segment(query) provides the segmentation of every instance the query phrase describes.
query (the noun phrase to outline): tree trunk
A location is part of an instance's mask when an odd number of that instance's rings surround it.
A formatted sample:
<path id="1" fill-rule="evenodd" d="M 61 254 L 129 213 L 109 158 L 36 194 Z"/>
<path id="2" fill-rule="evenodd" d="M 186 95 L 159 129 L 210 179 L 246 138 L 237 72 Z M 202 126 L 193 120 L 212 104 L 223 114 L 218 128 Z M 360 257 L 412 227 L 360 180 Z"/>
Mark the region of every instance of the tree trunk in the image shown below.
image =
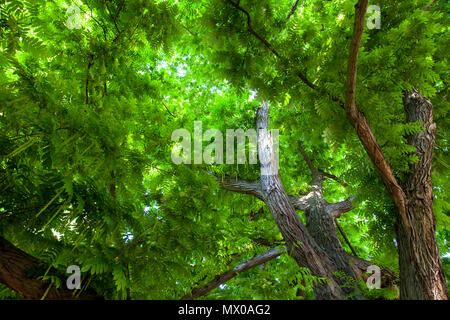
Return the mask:
<path id="1" fill-rule="evenodd" d="M 322 188 L 323 176 L 313 173 L 313 188 L 307 201 L 308 205 L 305 210 L 306 220 L 306 225 L 309 232 L 317 244 L 327 256 L 332 263 L 334 270 L 341 274 L 336 276 L 339 279 L 338 284 L 344 285 L 349 278 L 356 279 L 356 277 L 349 262 L 348 256 L 343 248 L 341 243 L 338 237 L 333 215 L 328 213 L 326 207 L 326 202 L 323 197 L 322 192 Z M 346 294 L 351 294 L 355 292 L 355 288 L 347 286 L 343 286 L 343 289 Z M 354 298 L 361 298 L 359 295 Z"/>
<path id="2" fill-rule="evenodd" d="M 416 154 L 419 160 L 412 165 L 410 173 L 402 184 L 406 200 L 406 211 L 408 219 L 409 229 L 400 218 L 397 224 L 397 235 L 400 269 L 400 293 L 401 299 L 432 299 L 437 300 L 448 299 L 447 287 L 436 239 L 436 230 L 432 204 L 433 198 L 431 180 L 432 156 L 436 132 L 436 126 L 433 119 L 431 102 L 416 91 L 413 90 L 405 94 L 403 101 L 406 114 L 406 122 L 423 121 L 424 131 L 408 137 L 408 143 L 416 148 Z"/>
<path id="3" fill-rule="evenodd" d="M 397 231 L 400 271 L 401 299 L 448 299 L 447 287 L 437 246 L 435 230 L 435 220 L 432 207 L 431 162 L 436 130 L 432 117 L 432 104 L 414 90 L 406 93 L 403 101 L 406 113 L 406 122 L 424 121 L 425 131 L 409 137 L 409 143 L 416 147 L 419 161 L 412 166 L 411 172 L 401 187 L 379 145 L 364 114 L 357 108 L 355 100 L 358 52 L 363 32 L 368 0 L 359 0 L 355 6 L 355 18 L 352 39 L 349 54 L 347 78 L 347 90 L 345 108 L 350 122 L 355 129 L 370 158 L 379 172 L 386 187 L 395 202 L 398 211 L 397 222 Z"/>
<path id="4" fill-rule="evenodd" d="M 268 206 L 277 225 L 286 243 L 288 254 L 296 261 L 299 266 L 309 268 L 313 275 L 319 277 L 327 278 L 327 282 L 316 285 L 315 292 L 318 299 L 345 299 L 345 292 L 340 288 L 333 273 L 335 270 L 332 263 L 310 235 L 308 231 L 301 221 L 296 211 L 284 189 L 279 175 L 274 148 L 274 143 L 272 133 L 267 130 L 269 118 L 269 107 L 267 102 L 263 102 L 257 113 L 257 120 L 258 148 L 261 165 L 261 172 L 260 183 L 264 201 Z"/>
<path id="5" fill-rule="evenodd" d="M 398 211 L 398 228 L 397 235 L 399 244 L 400 266 L 405 273 L 402 282 L 404 287 L 403 298 L 408 299 L 418 298 L 431 299 L 448 299 L 448 294 L 439 256 L 434 232 L 435 226 L 431 203 L 420 197 L 427 194 L 419 191 L 422 187 L 416 184 L 427 170 L 417 168 L 422 174 L 412 174 L 417 178 L 411 178 L 405 185 L 413 188 L 406 193 L 398 182 L 376 139 L 366 116 L 357 107 L 355 97 L 356 91 L 358 52 L 362 37 L 369 0 L 358 0 L 355 6 L 355 16 L 352 39 L 350 44 L 347 75 L 346 98 L 345 102 L 324 88 L 319 87 L 308 79 L 304 73 L 297 74 L 301 81 L 310 88 L 329 97 L 332 101 L 336 102 L 346 111 L 349 122 L 354 128 L 369 157 L 380 174 L 387 190 L 391 194 Z M 231 4 L 247 16 L 248 31 L 278 58 L 283 58 L 274 47 L 264 38 L 253 30 L 249 13 L 237 4 L 230 0 Z M 261 199 L 260 192 L 251 193 Z M 413 204 L 417 201 L 423 203 L 417 207 Z M 431 183 L 428 196 L 431 200 Z M 431 166 L 431 154 L 427 165 Z M 421 292 L 412 293 L 413 288 Z M 432 135 L 434 145 L 434 136 L 431 132 L 427 135 Z M 410 219 L 413 226 L 408 225 Z M 432 147 L 428 150 L 431 153 Z"/>
<path id="6" fill-rule="evenodd" d="M 329 178 L 340 181 L 337 177 L 319 170 L 313 166 L 312 161 L 299 144 L 299 149 L 306 161 L 312 173 L 311 192 L 301 198 L 286 194 L 279 175 L 274 148 L 274 143 L 272 133 L 268 131 L 269 108 L 267 103 L 263 102 L 257 113 L 258 148 L 261 166 L 261 175 L 259 181 L 238 180 L 229 177 L 217 178 L 218 183 L 222 188 L 236 192 L 254 195 L 266 203 L 285 241 L 288 254 L 296 261 L 299 266 L 308 268 L 314 276 L 328 279 L 325 283 L 318 283 L 314 288 L 317 299 L 338 300 L 345 299 L 349 293 L 352 299 L 360 299 L 356 287 L 343 286 L 350 279 L 360 279 L 370 263 L 364 260 L 350 255 L 345 252 L 337 236 L 334 219 L 352 208 L 351 204 L 353 197 L 341 202 L 329 204 L 322 196 L 322 183 L 325 178 Z M 296 209 L 305 211 L 307 218 L 307 228 L 302 222 L 297 214 Z M 393 280 L 393 273 L 384 271 L 383 275 L 387 275 L 388 279 Z"/>

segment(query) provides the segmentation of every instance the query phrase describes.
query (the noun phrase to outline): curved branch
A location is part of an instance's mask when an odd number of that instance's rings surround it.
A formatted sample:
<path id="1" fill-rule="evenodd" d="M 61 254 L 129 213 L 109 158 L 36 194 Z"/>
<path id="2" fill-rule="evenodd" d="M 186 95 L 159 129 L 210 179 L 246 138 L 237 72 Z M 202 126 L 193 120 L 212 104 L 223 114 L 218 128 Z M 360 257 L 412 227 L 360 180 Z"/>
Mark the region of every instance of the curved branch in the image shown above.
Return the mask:
<path id="1" fill-rule="evenodd" d="M 41 267 L 41 261 L 18 248 L 2 237 L 0 237 L 0 282 L 16 292 L 17 294 L 26 299 L 38 300 L 45 296 L 45 299 L 51 300 L 55 299 L 60 300 L 85 299 L 103 299 L 92 292 L 86 291 L 82 292 L 78 298 L 73 295 L 74 291 L 62 288 L 57 289 L 53 286 L 49 286 L 50 282 L 37 279 L 29 276 L 29 270 Z"/>
<path id="2" fill-rule="evenodd" d="M 254 31 L 251 24 L 251 19 L 250 15 L 246 10 L 239 6 L 239 4 L 232 1 L 233 0 L 228 0 L 229 3 L 237 9 L 244 13 L 247 17 L 247 21 L 248 31 L 264 44 L 273 54 L 279 58 L 281 58 L 280 54 L 275 50 L 267 40 Z"/>
<path id="3" fill-rule="evenodd" d="M 175 115 L 169 110 L 164 101 L 161 101 L 167 112 L 173 117 L 175 117 Z"/>
<path id="4" fill-rule="evenodd" d="M 248 31 L 253 35 L 267 47 L 278 59 L 284 59 L 273 46 L 264 38 L 254 31 L 251 24 L 251 19 L 250 14 L 237 3 L 235 3 L 231 0 L 228 0 L 234 7 L 242 12 L 246 15 L 247 19 Z M 331 100 L 337 102 L 343 108 L 343 102 L 337 97 L 330 93 L 323 90 L 310 81 L 307 77 L 305 73 L 299 72 L 298 71 L 297 75 L 303 83 L 309 87 L 314 90 L 318 90 L 323 92 L 330 97 Z"/>
<path id="5" fill-rule="evenodd" d="M 367 8 L 369 0 L 359 0 L 355 7 L 355 17 L 353 34 L 350 48 L 347 75 L 347 85 L 345 109 L 350 122 L 355 129 L 360 140 L 364 146 L 370 158 L 379 172 L 389 192 L 392 196 L 397 207 L 402 221 L 409 231 L 409 224 L 406 216 L 405 195 L 393 173 L 391 168 L 384 155 L 375 137 L 368 121 L 364 114 L 357 108 L 355 101 L 356 83 L 357 69 L 358 53 L 362 36 Z"/>
<path id="6" fill-rule="evenodd" d="M 126 2 L 124 0 L 121 6 L 113 17 L 112 12 L 109 7 L 108 5 L 108 1 L 104 1 L 104 3 L 111 19 L 117 32 L 117 34 L 113 41 L 114 42 L 116 42 L 119 38 L 122 33 L 123 32 L 119 30 L 117 23 L 117 18 L 120 12 L 123 8 L 123 4 Z"/>
<path id="7" fill-rule="evenodd" d="M 347 83 L 346 108 L 349 110 L 356 108 L 355 101 L 356 84 L 357 70 L 357 65 L 359 49 L 364 27 L 364 23 L 368 5 L 369 0 L 359 0 L 355 6 L 355 17 L 353 33 L 352 40 L 351 40 L 347 74 Z"/>

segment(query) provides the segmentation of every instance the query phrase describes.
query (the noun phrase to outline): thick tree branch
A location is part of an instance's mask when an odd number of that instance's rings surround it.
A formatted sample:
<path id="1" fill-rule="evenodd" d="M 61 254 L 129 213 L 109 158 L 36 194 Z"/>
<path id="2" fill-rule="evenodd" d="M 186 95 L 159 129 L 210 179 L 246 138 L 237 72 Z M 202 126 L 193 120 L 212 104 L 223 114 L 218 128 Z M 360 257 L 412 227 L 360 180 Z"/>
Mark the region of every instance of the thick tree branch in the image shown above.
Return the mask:
<path id="1" fill-rule="evenodd" d="M 348 64 L 346 101 L 345 108 L 350 122 L 355 129 L 360 140 L 364 146 L 370 158 L 380 173 L 383 181 L 394 200 L 399 211 L 402 220 L 408 227 L 408 220 L 406 216 L 405 201 L 405 196 L 403 191 L 393 173 L 391 168 L 378 144 L 367 119 L 363 113 L 357 108 L 355 100 L 357 69 L 358 53 L 362 36 L 367 8 L 369 0 L 359 0 L 355 7 L 355 18 L 353 34 L 350 49 Z"/>
<path id="2" fill-rule="evenodd" d="M 297 197 L 290 195 L 288 195 L 289 200 L 292 206 L 297 210 L 305 211 L 308 205 L 307 200 L 309 197 L 308 195 L 301 197 Z"/>
<path id="3" fill-rule="evenodd" d="M 233 178 L 229 176 L 219 177 L 213 173 L 209 173 L 215 176 L 219 185 L 223 189 L 244 194 L 248 194 L 256 196 L 259 200 L 265 201 L 263 192 L 261 185 L 259 181 L 251 181 L 240 179 Z M 343 213 L 349 211 L 353 208 L 351 204 L 354 197 L 351 197 L 346 200 L 338 203 L 327 204 L 327 210 L 329 214 L 335 217 L 339 217 Z M 297 197 L 292 195 L 288 195 L 288 199 L 292 206 L 297 210 L 305 211 L 308 205 L 308 199 L 312 196 L 310 192 L 308 194 L 302 197 Z"/>
<path id="4" fill-rule="evenodd" d="M 84 299 L 103 299 L 92 292 L 86 291 L 82 292 L 78 298 L 73 295 L 74 291 L 62 288 L 57 289 L 53 286 L 49 287 L 50 283 L 45 281 L 34 278 L 29 275 L 30 270 L 39 268 L 42 264 L 39 260 L 18 248 L 2 237 L 0 237 L 0 282 L 16 292 L 22 297 L 26 299 L 38 300 L 42 298 L 48 289 L 45 299 L 50 300 L 56 299 L 61 300 Z"/>
<path id="5" fill-rule="evenodd" d="M 288 248 L 289 255 L 295 259 L 299 266 L 308 267 L 314 276 L 326 277 L 331 280 L 326 284 L 314 286 L 316 294 L 319 299 L 341 299 L 345 297 L 346 291 L 338 286 L 343 281 L 332 273 L 337 270 L 344 270 L 348 275 L 353 276 L 353 272 L 346 259 L 337 253 L 342 247 L 336 235 L 333 219 L 326 211 L 326 203 L 321 194 L 321 182 L 324 177 L 319 170 L 314 167 L 310 158 L 304 153 L 313 171 L 314 190 L 303 197 L 299 198 L 287 195 L 283 187 L 279 175 L 277 161 L 274 149 L 274 137 L 271 132 L 267 130 L 269 119 L 269 105 L 265 101 L 258 109 L 256 119 L 256 126 L 258 137 L 258 149 L 260 160 L 261 177 L 257 182 L 242 181 L 230 178 L 218 181 L 223 188 L 237 192 L 255 195 L 267 204 Z M 305 211 L 310 224 L 307 229 L 294 209 L 300 209 Z M 220 279 L 229 279 L 234 273 L 226 272 L 213 281 L 214 286 Z M 349 209 L 341 204 L 334 206 L 336 211 Z M 331 233 L 327 237 L 327 232 Z M 314 238 L 311 234 L 315 234 Z"/>
<path id="6" fill-rule="evenodd" d="M 333 217 L 334 218 L 340 217 L 343 213 L 347 212 L 353 209 L 352 202 L 354 198 L 354 196 L 352 196 L 347 199 L 343 201 L 337 203 L 333 203 L 327 204 L 326 209 L 327 213 Z"/>
<path id="7" fill-rule="evenodd" d="M 356 84 L 357 74 L 357 65 L 359 49 L 364 27 L 364 23 L 368 5 L 369 0 L 359 0 L 355 6 L 355 16 L 353 34 L 350 46 L 350 50 L 348 63 L 347 78 L 346 108 L 351 110 L 356 108 L 355 101 Z"/>
<path id="8" fill-rule="evenodd" d="M 242 179 L 236 179 L 229 176 L 220 177 L 216 176 L 217 181 L 220 187 L 226 190 L 244 194 L 249 194 L 253 195 L 264 201 L 261 187 L 259 181 L 250 181 Z"/>
<path id="9" fill-rule="evenodd" d="M 358 279 L 361 279 L 365 281 L 368 279 L 367 269 L 369 266 L 374 264 L 374 263 L 363 259 L 358 257 L 353 256 L 347 253 L 346 255 L 351 263 L 350 263 Z M 390 287 L 395 289 L 398 278 L 395 273 L 391 269 L 387 268 L 381 268 L 381 288 Z"/>
<path id="10" fill-rule="evenodd" d="M 335 271 L 333 263 L 316 242 L 300 219 L 283 187 L 279 174 L 272 133 L 267 130 L 269 118 L 269 107 L 268 103 L 264 101 L 260 107 L 258 108 L 256 126 L 258 137 L 258 149 L 261 167 L 260 165 L 261 172 L 260 181 L 266 204 L 270 210 L 286 244 L 289 254 L 297 263 L 300 267 L 308 267 L 314 276 L 329 278 L 326 284 L 319 284 L 314 287 L 315 292 L 318 299 L 343 299 L 345 295 L 343 289 L 339 287 L 339 281 L 333 273 Z"/>
<path id="11" fill-rule="evenodd" d="M 411 165 L 409 173 L 402 181 L 402 187 L 406 195 L 406 207 L 408 222 L 411 227 L 409 232 L 402 223 L 397 223 L 397 239 L 399 255 L 401 290 L 401 298 L 411 299 L 440 300 L 448 300 L 448 291 L 444 272 L 436 239 L 436 233 L 435 216 L 433 210 L 433 187 L 431 183 L 433 152 L 436 136 L 436 124 L 433 120 L 433 106 L 430 100 L 422 96 L 417 90 L 413 89 L 404 93 L 403 103 L 405 110 L 407 123 L 421 122 L 424 130 L 407 137 L 408 144 L 415 148 L 415 154 L 419 160 Z"/>
<path id="12" fill-rule="evenodd" d="M 193 289 L 190 294 L 188 294 L 181 298 L 181 300 L 193 300 L 205 295 L 209 293 L 220 285 L 235 277 L 239 274 L 260 265 L 269 261 L 279 256 L 284 252 L 284 248 L 273 248 L 269 250 L 239 264 L 232 269 L 214 277 L 214 279 L 202 286 Z"/>
<path id="13" fill-rule="evenodd" d="M 259 181 L 250 181 L 242 179 L 236 179 L 229 176 L 220 177 L 216 176 L 217 181 L 220 187 L 223 189 L 239 193 L 252 195 L 265 202 L 262 189 Z M 303 211 L 306 209 L 308 196 L 301 197 L 297 197 L 292 195 L 288 195 L 289 200 L 291 204 L 295 209 Z"/>

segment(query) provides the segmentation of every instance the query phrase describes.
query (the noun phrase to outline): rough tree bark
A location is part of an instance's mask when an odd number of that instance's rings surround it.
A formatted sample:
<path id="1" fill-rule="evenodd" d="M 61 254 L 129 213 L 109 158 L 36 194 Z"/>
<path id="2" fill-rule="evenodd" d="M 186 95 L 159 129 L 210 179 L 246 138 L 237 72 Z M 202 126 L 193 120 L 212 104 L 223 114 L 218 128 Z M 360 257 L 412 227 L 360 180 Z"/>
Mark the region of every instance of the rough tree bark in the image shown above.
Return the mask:
<path id="1" fill-rule="evenodd" d="M 362 298 L 351 288 L 342 289 L 345 277 L 338 276 L 336 272 L 341 272 L 354 279 L 359 279 L 371 263 L 350 255 L 345 252 L 337 236 L 335 222 L 335 218 L 351 209 L 352 197 L 342 202 L 330 204 L 322 196 L 322 183 L 325 178 L 338 178 L 315 168 L 311 160 L 299 144 L 299 149 L 306 161 L 312 173 L 311 191 L 305 196 L 301 197 L 287 195 L 283 188 L 276 163 L 272 133 L 267 130 L 269 117 L 269 105 L 264 101 L 257 113 L 258 148 L 261 165 L 261 175 L 258 181 L 237 180 L 229 177 L 219 178 L 217 180 L 220 186 L 225 189 L 236 192 L 253 195 L 264 201 L 269 208 L 286 244 L 288 254 L 296 261 L 299 266 L 308 268 L 314 276 L 327 278 L 327 282 L 318 284 L 314 289 L 317 299 L 345 299 L 347 294 L 354 293 L 353 298 Z M 296 209 L 305 211 L 307 219 L 307 227 L 303 224 L 298 215 Z M 389 270 L 384 270 L 383 275 L 393 280 L 394 274 Z"/>
<path id="2" fill-rule="evenodd" d="M 308 194 L 306 200 L 307 204 L 304 211 L 306 218 L 306 225 L 309 232 L 319 246 L 332 262 L 334 269 L 343 273 L 347 276 L 356 279 L 356 276 L 350 264 L 349 257 L 343 248 L 336 231 L 335 218 L 339 216 L 346 211 L 350 210 L 352 206 L 352 197 L 342 202 L 330 205 L 323 197 L 323 189 L 322 185 L 327 176 L 324 172 L 314 167 L 312 161 L 299 142 L 298 147 L 310 169 L 312 177 L 311 185 L 311 190 Z M 348 294 L 354 293 L 353 288 L 345 287 L 344 292 Z M 340 283 L 344 283 L 345 279 L 341 279 Z"/>
<path id="3" fill-rule="evenodd" d="M 369 0 L 359 0 L 355 6 L 355 16 L 352 40 L 350 45 L 347 76 L 346 97 L 345 102 L 331 93 L 315 84 L 308 79 L 305 72 L 296 74 L 305 85 L 318 93 L 323 94 L 329 97 L 346 111 L 350 123 L 354 128 L 369 157 L 380 174 L 387 190 L 391 194 L 398 212 L 398 227 L 397 237 L 401 245 L 399 249 L 399 258 L 402 269 L 407 274 L 401 277 L 400 286 L 409 288 L 401 291 L 401 299 L 416 299 L 420 297 L 424 299 L 448 299 L 448 295 L 445 280 L 442 275 L 443 271 L 435 238 L 427 245 L 413 242 L 417 235 L 431 237 L 435 229 L 434 224 L 431 219 L 432 213 L 431 201 L 427 202 L 408 191 L 403 190 L 396 178 L 378 143 L 367 118 L 357 107 L 355 99 L 357 76 L 357 68 L 358 54 L 366 16 Z M 249 13 L 237 3 L 229 0 L 231 5 L 246 15 L 248 31 L 278 58 L 284 60 L 281 54 L 264 38 L 252 29 L 252 21 Z M 421 190 L 421 185 L 412 185 L 421 179 L 410 179 L 409 187 L 413 190 Z M 410 204 L 421 200 L 420 211 Z M 413 169 L 412 176 L 416 175 L 413 171 L 418 169 L 420 177 L 424 171 L 417 166 Z M 427 147 L 428 151 L 432 149 L 432 145 Z M 432 4 L 424 10 L 428 11 Z M 433 143 L 429 139 L 427 143 Z"/>
<path id="4" fill-rule="evenodd" d="M 259 182 L 262 190 L 264 201 L 270 210 L 275 221 L 286 243 L 289 255 L 302 267 L 308 267 L 314 276 L 323 278 L 327 278 L 327 282 L 318 284 L 315 289 L 316 294 L 319 299 L 345 299 L 345 292 L 340 288 L 337 280 L 333 272 L 335 271 L 331 262 L 325 254 L 318 246 L 310 235 L 297 214 L 284 189 L 278 172 L 276 155 L 274 149 L 272 133 L 268 131 L 269 111 L 269 107 L 267 102 L 263 102 L 257 113 L 257 121 L 256 126 L 258 137 L 258 148 L 261 166 L 261 174 Z"/>
<path id="5" fill-rule="evenodd" d="M 29 276 L 29 271 L 42 265 L 39 260 L 18 248 L 2 237 L 0 237 L 0 282 L 16 292 L 24 299 L 38 300 L 45 296 L 45 300 L 63 300 L 86 299 L 102 299 L 94 293 L 88 290 L 81 293 L 77 298 L 73 296 L 74 291 L 62 288 L 58 289 L 52 286 L 48 290 L 50 283 L 47 281 L 40 280 Z"/>
<path id="6" fill-rule="evenodd" d="M 404 191 L 406 200 L 406 211 L 410 228 L 409 232 L 401 219 L 398 219 L 397 228 L 400 269 L 400 279 L 401 283 L 400 292 L 402 298 L 413 299 L 447 299 L 447 291 L 446 282 L 438 249 L 435 232 L 436 228 L 432 204 L 433 200 L 431 178 L 432 156 L 436 132 L 436 126 L 433 120 L 432 111 L 433 107 L 430 101 L 414 90 L 405 93 L 403 101 L 406 115 L 406 122 L 422 121 L 424 129 L 422 132 L 408 137 L 408 143 L 416 148 L 416 154 L 419 160 L 411 166 L 410 175 L 401 183 Z"/>
<path id="7" fill-rule="evenodd" d="M 432 203 L 431 169 L 432 151 L 434 145 L 436 128 L 432 118 L 432 104 L 414 90 L 405 95 L 404 103 L 407 121 L 423 121 L 426 129 L 422 133 L 409 137 L 409 143 L 417 148 L 418 162 L 411 167 L 411 174 L 401 187 L 379 145 L 365 116 L 357 107 L 355 101 L 358 52 L 363 31 L 368 0 L 359 0 L 355 6 L 355 19 L 352 39 L 350 47 L 347 77 L 347 91 L 345 109 L 350 122 L 354 128 L 367 153 L 379 172 L 386 187 L 395 202 L 398 211 L 397 222 L 397 236 L 399 244 L 400 281 L 401 299 L 448 299 L 447 287 L 435 235 L 435 219 L 433 214 Z"/>

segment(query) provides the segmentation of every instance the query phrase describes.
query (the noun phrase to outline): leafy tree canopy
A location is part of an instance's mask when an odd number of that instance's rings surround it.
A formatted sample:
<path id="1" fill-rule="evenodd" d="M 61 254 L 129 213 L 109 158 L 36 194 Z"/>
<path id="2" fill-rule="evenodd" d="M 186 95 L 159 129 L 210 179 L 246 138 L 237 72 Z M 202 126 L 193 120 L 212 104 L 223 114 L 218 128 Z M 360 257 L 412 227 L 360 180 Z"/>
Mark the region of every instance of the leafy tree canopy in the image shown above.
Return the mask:
<path id="1" fill-rule="evenodd" d="M 175 165 L 171 159 L 173 131 L 182 127 L 194 133 L 194 121 L 202 121 L 202 129 L 255 129 L 255 111 L 263 99 L 271 103 L 270 128 L 280 130 L 280 175 L 287 194 L 306 193 L 312 176 L 296 145 L 299 140 L 318 168 L 322 168 L 345 181 L 346 186 L 332 180 L 325 181 L 324 196 L 331 204 L 355 195 L 354 208 L 338 219 L 357 255 L 398 272 L 395 232 L 395 206 L 337 100 L 345 100 L 346 70 L 356 1 L 298 1 L 278 0 L 206 1 L 114 0 L 39 1 L 13 0 L 0 1 L 0 235 L 43 262 L 47 266 L 33 272 L 56 287 L 65 286 L 66 267 L 79 264 L 83 282 L 107 299 L 178 299 L 233 266 L 282 242 L 281 234 L 262 200 L 220 189 L 213 174 L 255 180 L 259 175 L 259 164 Z M 448 2 L 438 0 L 427 10 L 430 0 L 376 1 L 381 10 L 381 28 L 364 31 L 359 55 L 357 100 L 396 175 L 401 179 L 417 159 L 405 136 L 422 131 L 421 123 L 406 123 L 402 100 L 404 90 L 415 88 L 432 101 L 437 129 L 432 176 L 438 245 L 442 256 L 449 253 L 448 104 Z M 204 296 L 210 299 L 279 299 L 314 298 L 311 283 L 315 280 L 286 254 L 245 272 Z M 0 298 L 17 298 L 15 293 L 2 285 Z M 448 278 L 450 270 L 448 258 L 442 258 Z M 302 298 L 297 296 L 298 288 L 306 292 Z M 379 292 L 389 298 L 393 293 Z M 341 237 L 344 248 L 350 250 Z"/>

